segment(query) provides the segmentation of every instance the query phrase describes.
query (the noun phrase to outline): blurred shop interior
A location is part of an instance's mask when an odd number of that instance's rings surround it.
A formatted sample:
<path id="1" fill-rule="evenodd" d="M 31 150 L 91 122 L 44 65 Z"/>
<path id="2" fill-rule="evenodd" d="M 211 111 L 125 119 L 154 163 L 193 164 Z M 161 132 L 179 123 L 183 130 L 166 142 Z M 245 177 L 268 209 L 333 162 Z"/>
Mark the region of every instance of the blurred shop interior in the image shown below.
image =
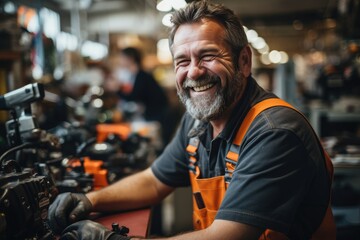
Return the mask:
<path id="1" fill-rule="evenodd" d="M 33 100 L 30 107 L 33 118 L 25 120 L 36 122 L 40 128 L 58 138 L 61 151 L 43 152 L 37 158 L 55 158 L 84 155 L 79 165 L 69 158 L 66 164 L 66 173 L 59 167 L 55 167 L 58 180 L 57 185 L 64 191 L 86 191 L 103 187 L 119 178 L 148 167 L 170 140 L 184 111 L 176 93 L 172 61 L 167 38 L 171 12 L 186 5 L 189 0 L 3 0 L 0 3 L 0 96 L 31 83 L 42 83 L 46 93 L 42 101 Z M 335 168 L 335 180 L 333 186 L 332 204 L 338 231 L 338 239 L 354 239 L 360 235 L 360 0 L 309 0 L 295 1 L 273 0 L 213 0 L 231 8 L 240 17 L 253 51 L 253 76 L 263 88 L 272 91 L 301 110 L 308 118 L 332 158 Z M 150 88 L 146 87 L 139 93 L 147 97 L 123 99 L 118 93 L 120 77 L 130 73 L 121 71 L 121 51 L 126 48 L 137 49 L 141 54 L 141 66 L 144 72 L 151 75 L 164 94 L 165 98 L 152 108 L 159 109 L 162 103 L 164 108 L 158 118 L 146 117 L 145 112 L 154 97 Z M 191 201 L 189 189 L 178 189 L 160 205 L 155 207 L 151 231 L 155 234 L 167 235 L 191 229 Z M 0 112 L 0 153 L 5 152 L 16 140 L 10 140 L 8 123 L 15 114 L 3 108 Z M 122 81 L 125 91 L 131 91 L 134 86 L 133 82 L 126 88 L 127 79 Z M 22 113 L 29 114 L 28 107 L 19 103 Z M 25 152 L 25 161 L 34 157 L 32 152 Z M 64 174 L 72 175 L 64 178 Z"/>

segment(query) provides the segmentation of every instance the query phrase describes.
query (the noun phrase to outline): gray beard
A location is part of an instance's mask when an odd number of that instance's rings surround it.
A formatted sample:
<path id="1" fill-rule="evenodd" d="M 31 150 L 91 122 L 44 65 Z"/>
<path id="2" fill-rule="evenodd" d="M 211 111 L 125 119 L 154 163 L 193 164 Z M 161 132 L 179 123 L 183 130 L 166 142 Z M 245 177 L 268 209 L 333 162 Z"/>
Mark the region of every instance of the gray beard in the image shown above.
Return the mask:
<path id="1" fill-rule="evenodd" d="M 209 121 L 219 119 L 232 104 L 238 99 L 238 95 L 241 94 L 241 81 L 245 81 L 239 72 L 235 77 L 231 82 L 231 86 L 229 86 L 229 81 L 224 88 L 220 88 L 218 83 L 215 87 L 219 87 L 214 95 L 201 96 L 191 98 L 189 93 L 190 89 L 182 89 L 180 92 L 178 89 L 178 95 L 180 99 L 185 106 L 187 111 L 192 117 L 201 121 Z"/>
<path id="2" fill-rule="evenodd" d="M 204 97 L 202 96 L 195 97 L 191 98 L 184 94 L 185 95 L 178 95 L 185 106 L 188 113 L 194 118 L 203 121 L 208 121 L 217 119 L 223 113 L 225 109 L 224 106 L 225 106 L 224 99 L 221 94 L 220 95 L 218 90 L 215 95 L 211 96 L 208 95 Z"/>

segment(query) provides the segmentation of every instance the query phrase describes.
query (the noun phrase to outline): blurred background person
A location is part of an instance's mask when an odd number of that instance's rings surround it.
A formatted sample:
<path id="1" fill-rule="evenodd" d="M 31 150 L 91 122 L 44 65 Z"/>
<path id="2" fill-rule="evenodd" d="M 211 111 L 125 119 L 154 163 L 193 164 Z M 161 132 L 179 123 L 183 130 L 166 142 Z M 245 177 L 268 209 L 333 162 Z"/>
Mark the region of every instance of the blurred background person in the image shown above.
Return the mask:
<path id="1" fill-rule="evenodd" d="M 136 103 L 136 109 L 138 113 L 141 112 L 142 116 L 145 121 L 156 121 L 160 123 L 162 130 L 163 140 L 168 141 L 171 130 L 168 130 L 165 125 L 165 119 L 168 113 L 169 103 L 165 91 L 158 83 L 151 74 L 142 69 L 142 55 L 139 49 L 132 47 L 128 47 L 121 50 L 119 54 L 119 64 L 113 74 L 112 79 L 108 79 L 105 84 L 105 91 L 116 91 L 120 98 L 121 104 L 122 107 L 127 108 L 129 103 Z"/>

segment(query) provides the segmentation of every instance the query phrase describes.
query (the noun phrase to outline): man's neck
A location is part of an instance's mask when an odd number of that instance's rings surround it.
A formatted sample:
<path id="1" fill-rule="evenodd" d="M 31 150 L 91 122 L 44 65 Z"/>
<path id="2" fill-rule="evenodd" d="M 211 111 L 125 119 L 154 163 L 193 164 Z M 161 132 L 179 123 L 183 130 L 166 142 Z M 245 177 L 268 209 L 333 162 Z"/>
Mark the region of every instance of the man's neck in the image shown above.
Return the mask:
<path id="1" fill-rule="evenodd" d="M 246 87 L 248 83 L 247 84 L 247 80 L 240 91 L 240 94 L 237 96 L 239 96 L 224 113 L 221 118 L 215 120 L 211 120 L 210 123 L 212 125 L 213 129 L 213 139 L 219 135 L 225 127 L 234 109 L 237 104 L 241 99 L 244 93 Z"/>
<path id="2" fill-rule="evenodd" d="M 210 122 L 213 128 L 213 135 L 212 137 L 213 139 L 217 137 L 225 127 L 227 122 L 230 116 L 230 112 L 232 111 L 227 111 L 227 113 L 220 119 L 215 120 L 211 121 Z"/>
<path id="3" fill-rule="evenodd" d="M 215 120 L 211 120 L 210 123 L 212 125 L 213 129 L 213 138 L 217 137 L 222 131 L 225 127 L 228 121 L 231 116 L 234 109 L 238 102 L 240 101 L 241 97 L 239 97 L 236 101 L 234 101 L 231 105 L 224 113 L 221 117 L 221 118 Z"/>

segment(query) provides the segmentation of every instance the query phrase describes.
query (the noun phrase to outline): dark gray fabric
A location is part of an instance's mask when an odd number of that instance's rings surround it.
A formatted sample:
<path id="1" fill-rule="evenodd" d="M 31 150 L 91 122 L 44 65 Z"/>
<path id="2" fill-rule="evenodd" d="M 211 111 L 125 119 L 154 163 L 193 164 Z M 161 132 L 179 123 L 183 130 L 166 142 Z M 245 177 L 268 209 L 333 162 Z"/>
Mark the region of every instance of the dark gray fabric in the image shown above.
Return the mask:
<path id="1" fill-rule="evenodd" d="M 312 232 L 319 226 L 327 206 L 329 197 L 329 184 L 321 148 L 319 146 L 318 141 L 307 121 L 298 113 L 292 109 L 281 107 L 274 107 L 263 112 L 254 120 L 241 145 L 241 151 L 237 165 L 225 197 L 217 215 L 215 219 L 220 219 L 234 221 L 283 232 L 293 239 L 308 239 Z M 185 149 L 189 141 L 188 132 L 198 133 L 201 142 L 198 151 L 199 164 L 202 178 L 224 175 L 225 165 L 225 156 L 239 127 L 250 107 L 262 100 L 275 96 L 260 88 L 253 79 L 249 78 L 245 93 L 237 105 L 230 119 L 225 128 L 216 138 L 212 139 L 212 126 L 208 123 L 202 123 L 196 131 L 190 131 L 194 121 L 189 115 L 185 114 L 180 127 L 174 139 L 152 166 L 153 173 L 161 181 L 168 185 L 176 187 L 190 185 L 187 166 L 188 156 Z"/>

